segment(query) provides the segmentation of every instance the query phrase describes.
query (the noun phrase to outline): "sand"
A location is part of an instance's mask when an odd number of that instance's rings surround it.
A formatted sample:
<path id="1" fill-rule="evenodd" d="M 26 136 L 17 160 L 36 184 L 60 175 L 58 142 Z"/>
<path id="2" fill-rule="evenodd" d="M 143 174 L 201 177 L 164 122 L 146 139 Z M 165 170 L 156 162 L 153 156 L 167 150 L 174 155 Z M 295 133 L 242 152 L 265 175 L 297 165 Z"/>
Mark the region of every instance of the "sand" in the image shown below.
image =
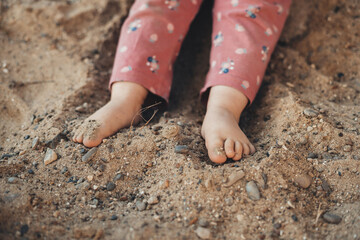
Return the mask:
<path id="1" fill-rule="evenodd" d="M 204 81 L 208 67 L 211 27 L 211 1 L 205 1 L 186 38 L 175 67 L 170 104 L 166 111 L 158 111 L 149 123 L 122 130 L 104 141 L 99 147 L 83 158 L 90 149 L 71 142 L 72 132 L 79 123 L 110 99 L 107 88 L 120 27 L 126 16 L 132 1 L 91 0 L 51 1 L 5 0 L 0 3 L 0 230 L 0 239 L 196 239 L 200 237 L 214 239 L 360 239 L 360 150 L 359 146 L 360 84 L 360 50 L 359 39 L 360 11 L 358 1 L 323 0 L 317 1 L 294 1 L 287 24 L 269 65 L 263 84 L 255 101 L 242 116 L 240 125 L 257 149 L 256 153 L 238 162 L 228 161 L 222 165 L 210 163 L 200 131 L 205 108 L 198 100 L 198 93 Z M 50 147 L 58 156 L 54 162 L 44 166 L 45 153 Z M 147 111 L 145 119 L 150 119 L 157 106 Z"/>

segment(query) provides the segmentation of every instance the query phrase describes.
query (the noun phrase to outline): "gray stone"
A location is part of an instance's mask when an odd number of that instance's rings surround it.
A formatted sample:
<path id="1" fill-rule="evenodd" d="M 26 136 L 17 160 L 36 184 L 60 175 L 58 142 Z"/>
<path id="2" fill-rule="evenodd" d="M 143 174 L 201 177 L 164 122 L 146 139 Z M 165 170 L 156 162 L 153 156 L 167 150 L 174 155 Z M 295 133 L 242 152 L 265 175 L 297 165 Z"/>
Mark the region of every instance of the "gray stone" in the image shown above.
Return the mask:
<path id="1" fill-rule="evenodd" d="M 258 188 L 255 182 L 253 181 L 251 181 L 246 184 L 246 190 L 249 198 L 252 200 L 256 201 L 260 199 L 260 193 Z"/>
<path id="2" fill-rule="evenodd" d="M 309 117 L 315 117 L 319 114 L 318 113 L 316 110 L 312 109 L 308 108 L 310 109 L 305 109 L 303 113 L 305 113 L 303 114 Z"/>
<path id="3" fill-rule="evenodd" d="M 14 177 L 9 177 L 7 181 L 9 182 L 7 183 L 14 184 L 12 183 L 17 183 L 18 182 L 18 178 Z"/>
<path id="4" fill-rule="evenodd" d="M 159 200 L 157 196 L 152 196 L 148 199 L 147 203 L 151 205 L 153 205 L 159 203 Z"/>
<path id="5" fill-rule="evenodd" d="M 198 222 L 199 226 L 203 227 L 207 227 L 209 224 L 209 223 L 206 219 L 202 218 L 199 218 Z"/>
<path id="6" fill-rule="evenodd" d="M 351 152 L 352 150 L 352 146 L 350 145 L 346 145 L 343 147 L 343 151 L 346 152 Z"/>
<path id="7" fill-rule="evenodd" d="M 175 148 L 175 153 L 178 153 L 185 154 L 189 152 L 189 150 L 188 146 L 184 145 L 176 145 Z"/>
<path id="8" fill-rule="evenodd" d="M 55 151 L 50 148 L 48 148 L 45 155 L 44 160 L 44 164 L 47 165 L 57 160 L 58 157 Z"/>
<path id="9" fill-rule="evenodd" d="M 124 178 L 123 174 L 119 173 L 118 174 L 117 173 L 113 179 L 114 183 L 115 182 L 119 180 Z"/>
<path id="10" fill-rule="evenodd" d="M 36 149 L 40 142 L 38 137 L 35 137 L 32 142 L 32 147 L 30 148 L 35 149 Z"/>
<path id="11" fill-rule="evenodd" d="M 342 220 L 343 219 L 339 216 L 329 212 L 325 212 L 327 213 L 324 213 L 322 217 L 323 217 L 324 220 L 328 223 L 335 224 L 339 224 Z"/>
<path id="12" fill-rule="evenodd" d="M 136 208 L 140 211 L 144 211 L 146 208 L 146 203 L 142 202 L 144 201 L 139 200 L 137 201 L 136 202 Z"/>
<path id="13" fill-rule="evenodd" d="M 195 232 L 199 238 L 204 239 L 210 239 L 211 237 L 211 233 L 209 229 L 205 228 L 199 226 L 195 231 Z"/>
<path id="14" fill-rule="evenodd" d="M 86 180 L 85 182 L 80 183 L 76 185 L 76 189 L 85 191 L 90 189 L 90 182 L 89 184 Z"/>
<path id="15" fill-rule="evenodd" d="M 229 175 L 227 183 L 224 184 L 224 187 L 229 187 L 233 185 L 235 183 L 241 179 L 245 176 L 245 173 L 242 171 L 236 171 Z"/>
<path id="16" fill-rule="evenodd" d="M 87 162 L 91 160 L 94 156 L 96 153 L 98 149 L 99 148 L 95 147 L 91 149 L 82 157 L 82 161 L 85 162 Z"/>
<path id="17" fill-rule="evenodd" d="M 109 191 L 113 191 L 114 190 L 116 186 L 115 183 L 111 182 L 108 182 L 106 186 L 106 189 Z"/>
<path id="18" fill-rule="evenodd" d="M 227 197 L 229 198 L 225 198 L 225 203 L 229 206 L 233 205 L 234 200 L 233 199 L 232 197 Z"/>

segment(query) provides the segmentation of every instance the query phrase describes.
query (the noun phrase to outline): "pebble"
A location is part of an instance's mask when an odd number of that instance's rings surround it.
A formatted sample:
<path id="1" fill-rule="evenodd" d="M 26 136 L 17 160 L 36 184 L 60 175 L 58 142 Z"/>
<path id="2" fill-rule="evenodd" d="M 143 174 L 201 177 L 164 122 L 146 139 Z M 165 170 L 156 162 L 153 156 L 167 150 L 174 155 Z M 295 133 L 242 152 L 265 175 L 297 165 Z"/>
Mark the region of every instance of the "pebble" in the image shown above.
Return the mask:
<path id="1" fill-rule="evenodd" d="M 76 107 L 75 110 L 77 112 L 82 113 L 86 112 L 86 111 L 88 108 L 88 104 L 86 101 L 85 103 L 81 105 Z"/>
<path id="2" fill-rule="evenodd" d="M 146 205 L 143 201 L 139 200 L 137 201 L 136 202 L 136 208 L 140 211 L 144 211 L 146 209 Z"/>
<path id="3" fill-rule="evenodd" d="M 348 145 L 353 146 L 353 142 L 350 137 L 346 136 L 348 137 L 345 137 L 345 144 Z"/>
<path id="4" fill-rule="evenodd" d="M 34 174 L 35 172 L 31 169 L 29 169 L 28 172 L 30 174 Z"/>
<path id="5" fill-rule="evenodd" d="M 241 179 L 245 176 L 245 173 L 242 171 L 238 171 L 233 173 L 228 177 L 228 179 L 227 183 L 224 184 L 224 187 L 229 187 L 233 185 L 235 183 Z"/>
<path id="6" fill-rule="evenodd" d="M 85 191 L 89 189 L 90 189 L 90 182 L 89 184 L 86 180 L 85 182 L 83 182 L 79 184 L 76 185 L 76 189 Z"/>
<path id="7" fill-rule="evenodd" d="M 214 186 L 213 181 L 210 177 L 209 179 L 206 179 L 204 183 L 205 187 L 209 190 L 211 190 Z"/>
<path id="8" fill-rule="evenodd" d="M 199 238 L 204 239 L 210 239 L 211 237 L 211 233 L 209 229 L 202 227 L 199 226 L 195 231 L 195 232 Z"/>
<path id="9" fill-rule="evenodd" d="M 339 216 L 329 212 L 325 212 L 327 213 L 324 213 L 322 217 L 323 217 L 324 220 L 328 223 L 335 224 L 339 224 L 342 220 L 343 219 Z"/>
<path id="10" fill-rule="evenodd" d="M 90 183 L 94 178 L 94 176 L 92 175 L 88 175 L 87 178 L 87 179 Z"/>
<path id="11" fill-rule="evenodd" d="M 306 109 L 303 111 L 304 115 L 308 116 L 309 117 L 316 117 L 318 114 L 319 113 L 315 110 L 311 109 L 307 108 L 309 109 Z"/>
<path id="12" fill-rule="evenodd" d="M 94 156 L 96 153 L 98 149 L 99 148 L 95 147 L 91 149 L 83 156 L 82 155 L 82 160 L 83 162 L 87 162 L 91 160 Z"/>
<path id="13" fill-rule="evenodd" d="M 58 157 L 55 151 L 49 148 L 48 148 L 45 155 L 44 160 L 44 164 L 47 165 L 57 160 Z"/>
<path id="14" fill-rule="evenodd" d="M 30 135 L 26 135 L 24 138 L 24 140 L 26 140 L 30 138 Z"/>
<path id="15" fill-rule="evenodd" d="M 111 191 L 115 189 L 116 186 L 115 183 L 111 182 L 108 182 L 106 186 L 107 191 Z"/>
<path id="16" fill-rule="evenodd" d="M 198 223 L 201 227 L 205 227 L 209 226 L 209 222 L 205 219 L 204 218 L 200 218 L 198 221 Z"/>
<path id="17" fill-rule="evenodd" d="M 112 215 L 110 218 L 110 220 L 117 220 L 119 218 L 115 215 Z"/>
<path id="18" fill-rule="evenodd" d="M 17 183 L 18 179 L 19 178 L 13 177 L 9 177 L 8 179 L 8 183 L 13 184 L 13 183 Z"/>
<path id="19" fill-rule="evenodd" d="M 66 166 L 64 167 L 63 168 L 60 172 L 61 174 L 65 174 L 68 170 L 68 168 Z"/>
<path id="20" fill-rule="evenodd" d="M 159 200 L 157 196 L 152 196 L 148 199 L 147 203 L 151 205 L 153 205 L 159 203 Z"/>
<path id="21" fill-rule="evenodd" d="M 177 125 L 173 125 L 171 126 L 167 126 L 167 127 L 163 129 L 162 134 L 162 136 L 169 139 L 174 137 L 178 135 L 180 130 L 180 127 Z"/>
<path id="22" fill-rule="evenodd" d="M 294 179 L 295 182 L 301 187 L 306 189 L 307 188 L 311 185 L 312 181 L 312 179 L 309 175 L 305 174 L 301 175 L 296 175 Z"/>
<path id="23" fill-rule="evenodd" d="M 225 198 L 225 203 L 229 206 L 233 205 L 234 201 L 232 197 L 227 197 L 229 198 Z"/>
<path id="24" fill-rule="evenodd" d="M 185 154 L 189 152 L 189 150 L 188 146 L 184 145 L 176 145 L 175 148 L 175 153 L 178 153 Z"/>
<path id="25" fill-rule="evenodd" d="M 253 181 L 251 181 L 246 184 L 246 190 L 248 195 L 250 199 L 256 201 L 260 199 L 260 193 L 258 188 L 255 182 Z"/>
<path id="26" fill-rule="evenodd" d="M 308 152 L 308 157 L 307 158 L 313 159 L 318 158 L 318 154 L 311 152 L 309 154 Z"/>
<path id="27" fill-rule="evenodd" d="M 28 232 L 29 228 L 30 227 L 26 224 L 25 224 L 21 226 L 20 231 L 21 236 L 22 236 Z"/>
<path id="28" fill-rule="evenodd" d="M 119 180 L 124 178 L 123 174 L 119 173 L 117 174 L 116 174 L 113 180 L 115 182 Z"/>
<path id="29" fill-rule="evenodd" d="M 346 152 L 351 152 L 352 148 L 352 146 L 350 145 L 346 145 L 343 147 L 343 151 Z"/>
<path id="30" fill-rule="evenodd" d="M 302 136 L 301 138 L 300 136 L 299 142 L 300 144 L 305 145 L 308 141 L 306 137 Z"/>

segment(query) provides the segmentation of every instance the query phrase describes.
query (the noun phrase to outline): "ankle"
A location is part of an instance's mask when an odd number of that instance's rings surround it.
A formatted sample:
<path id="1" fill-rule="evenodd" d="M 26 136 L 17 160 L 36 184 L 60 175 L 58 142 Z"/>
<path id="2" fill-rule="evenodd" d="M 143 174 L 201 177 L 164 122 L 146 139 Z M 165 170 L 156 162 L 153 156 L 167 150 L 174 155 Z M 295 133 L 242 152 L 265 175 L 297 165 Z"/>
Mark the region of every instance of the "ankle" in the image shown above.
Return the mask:
<path id="1" fill-rule="evenodd" d="M 132 101 L 134 103 L 138 103 L 141 105 L 145 100 L 147 96 L 148 92 L 148 90 L 141 85 L 136 83 L 130 82 L 117 82 L 112 85 L 111 92 L 111 101 L 116 100 L 114 101 L 119 101 L 124 100 L 129 101 L 129 105 Z"/>
<path id="2" fill-rule="evenodd" d="M 224 86 L 215 86 L 211 88 L 208 101 L 207 108 L 207 112 L 215 111 L 224 110 L 232 114 L 238 122 L 242 112 L 245 108 L 248 103 L 248 99 L 243 93 L 236 89 L 230 87 Z"/>

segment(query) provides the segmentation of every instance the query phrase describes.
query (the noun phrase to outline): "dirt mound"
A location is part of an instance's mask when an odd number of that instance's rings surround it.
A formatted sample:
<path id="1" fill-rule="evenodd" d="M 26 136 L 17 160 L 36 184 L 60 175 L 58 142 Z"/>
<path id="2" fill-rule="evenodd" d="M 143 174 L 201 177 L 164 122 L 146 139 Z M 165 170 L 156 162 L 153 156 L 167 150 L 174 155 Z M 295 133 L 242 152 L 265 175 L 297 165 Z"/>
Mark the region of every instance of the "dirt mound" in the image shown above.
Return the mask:
<path id="1" fill-rule="evenodd" d="M 195 239 L 199 236 L 219 239 L 358 239 L 360 235 L 359 213 L 360 207 L 359 152 L 359 99 L 360 84 L 359 7 L 356 1 L 294 1 L 290 16 L 278 46 L 273 55 L 258 96 L 253 104 L 242 117 L 240 125 L 257 149 L 255 154 L 238 162 L 228 161 L 224 166 L 210 163 L 200 131 L 204 110 L 197 97 L 207 71 L 211 29 L 211 1 L 205 1 L 188 34 L 174 68 L 174 85 L 168 110 L 157 113 L 150 123 L 122 130 L 91 150 L 70 141 L 72 128 L 108 101 L 107 83 L 110 73 L 120 27 L 126 16 L 132 1 L 93 0 L 89 1 L 1 1 L 0 11 L 0 102 L 2 106 L 0 113 L 0 239 L 73 238 L 98 239 Z M 56 161 L 46 166 L 43 162 L 47 148 L 56 152 Z"/>

